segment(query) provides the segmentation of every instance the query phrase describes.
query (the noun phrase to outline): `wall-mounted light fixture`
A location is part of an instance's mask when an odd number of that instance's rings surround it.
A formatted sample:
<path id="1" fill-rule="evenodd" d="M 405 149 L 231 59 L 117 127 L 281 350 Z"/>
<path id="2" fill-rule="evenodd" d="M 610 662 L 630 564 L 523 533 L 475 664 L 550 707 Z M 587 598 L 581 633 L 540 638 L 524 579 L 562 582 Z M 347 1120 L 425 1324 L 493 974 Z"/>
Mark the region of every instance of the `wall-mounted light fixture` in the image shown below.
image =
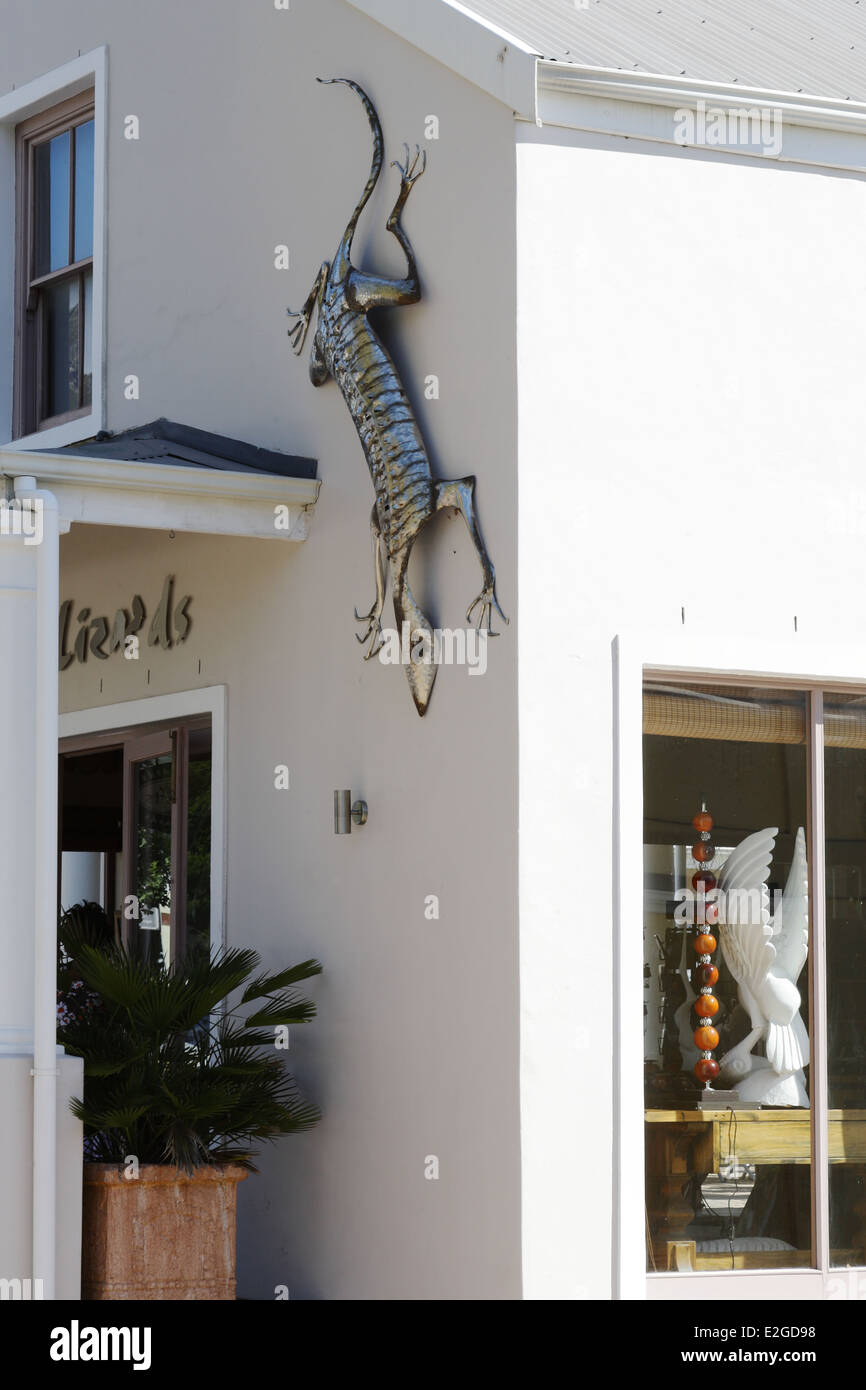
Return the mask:
<path id="1" fill-rule="evenodd" d="M 367 802 L 359 799 L 352 803 L 352 795 L 350 790 L 334 790 L 334 834 L 351 834 L 352 823 L 359 826 L 366 824 L 368 812 Z"/>

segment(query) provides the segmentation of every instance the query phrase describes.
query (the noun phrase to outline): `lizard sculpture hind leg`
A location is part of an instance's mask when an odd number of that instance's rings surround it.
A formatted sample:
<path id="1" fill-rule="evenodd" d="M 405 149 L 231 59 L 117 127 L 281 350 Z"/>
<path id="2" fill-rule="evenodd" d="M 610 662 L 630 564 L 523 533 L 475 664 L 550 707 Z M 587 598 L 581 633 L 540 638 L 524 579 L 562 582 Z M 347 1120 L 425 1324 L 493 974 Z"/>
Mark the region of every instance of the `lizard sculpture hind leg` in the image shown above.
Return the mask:
<path id="1" fill-rule="evenodd" d="M 401 214 L 413 186 L 425 171 L 427 154 L 418 150 L 411 162 L 409 148 L 406 144 L 405 166 L 396 161 L 391 162 L 401 173 L 401 185 L 394 206 L 385 227 L 399 242 L 407 258 L 407 276 L 400 278 L 373 275 L 353 268 L 349 276 L 348 291 L 352 307 L 365 313 L 376 308 L 397 307 L 416 303 L 421 297 L 420 282 L 415 254 L 401 221 Z"/>

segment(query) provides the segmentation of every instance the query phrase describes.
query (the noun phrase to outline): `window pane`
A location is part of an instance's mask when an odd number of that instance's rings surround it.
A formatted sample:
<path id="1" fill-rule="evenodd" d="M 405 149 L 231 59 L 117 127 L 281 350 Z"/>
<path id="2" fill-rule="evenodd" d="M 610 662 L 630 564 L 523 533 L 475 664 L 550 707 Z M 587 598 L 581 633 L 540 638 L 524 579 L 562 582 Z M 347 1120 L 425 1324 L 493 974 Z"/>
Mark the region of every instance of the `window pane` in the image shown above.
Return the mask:
<path id="1" fill-rule="evenodd" d="M 70 132 L 67 131 L 35 147 L 34 154 L 35 201 L 35 275 L 40 276 L 62 267 L 70 262 L 69 232 Z"/>
<path id="2" fill-rule="evenodd" d="M 94 124 L 92 120 L 75 128 L 75 153 L 74 260 L 80 260 L 93 256 L 93 179 L 94 157 Z"/>
<path id="3" fill-rule="evenodd" d="M 211 793 L 211 729 L 190 730 L 189 741 L 187 831 L 186 946 L 208 948 L 210 941 Z"/>
<path id="4" fill-rule="evenodd" d="M 81 406 L 91 405 L 92 400 L 92 356 L 93 282 L 92 271 L 83 275 L 84 293 L 83 368 Z"/>
<path id="5" fill-rule="evenodd" d="M 644 697 L 644 1043 L 646 1143 L 646 1214 L 649 1269 L 762 1269 L 811 1265 L 807 951 L 808 915 L 805 829 L 807 825 L 806 697 L 793 691 L 647 684 Z M 720 1072 L 703 1084 L 693 1072 L 702 1061 Z M 709 1032 L 694 1040 L 701 1022 L 695 1005 L 707 1010 Z"/>
<path id="6" fill-rule="evenodd" d="M 79 283 L 77 278 L 42 287 L 44 348 L 43 418 L 49 417 L 77 409 L 79 405 Z"/>
<path id="7" fill-rule="evenodd" d="M 167 754 L 135 762 L 133 775 L 135 868 L 134 893 L 139 900 L 141 940 L 145 950 L 155 958 L 161 954 L 168 965 L 171 953 L 171 797 L 172 755 Z"/>
<path id="8" fill-rule="evenodd" d="M 863 1025 L 863 1004 L 866 999 L 866 783 L 866 696 L 825 696 L 825 768 L 828 1051 L 830 1170 L 830 1230 L 831 1260 L 834 1265 L 866 1264 L 866 1032 Z"/>

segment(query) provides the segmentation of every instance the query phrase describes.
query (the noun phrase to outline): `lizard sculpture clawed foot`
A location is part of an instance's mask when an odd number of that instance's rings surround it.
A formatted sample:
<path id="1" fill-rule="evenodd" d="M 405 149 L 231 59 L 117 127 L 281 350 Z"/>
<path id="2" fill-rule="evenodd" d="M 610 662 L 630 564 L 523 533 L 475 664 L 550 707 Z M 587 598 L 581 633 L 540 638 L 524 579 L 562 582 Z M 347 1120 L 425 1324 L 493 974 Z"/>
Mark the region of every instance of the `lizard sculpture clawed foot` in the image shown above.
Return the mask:
<path id="1" fill-rule="evenodd" d="M 293 311 L 287 308 L 287 314 L 298 321 L 287 330 L 293 352 L 298 355 L 302 349 L 306 335 L 310 317 L 302 311 Z"/>
<path id="2" fill-rule="evenodd" d="M 473 601 L 467 610 L 466 617 L 467 624 L 472 624 L 472 616 L 476 608 L 480 608 L 476 629 L 481 630 L 483 626 L 489 636 L 496 636 L 501 635 L 491 629 L 491 625 L 493 608 L 497 611 L 507 626 L 509 621 L 500 607 L 495 591 L 495 577 L 491 574 L 489 581 L 483 590 Z"/>
<path id="3" fill-rule="evenodd" d="M 408 192 L 414 184 L 423 174 L 426 168 L 427 150 L 421 151 L 420 147 L 416 145 L 416 152 L 410 163 L 410 148 L 408 144 L 404 144 L 405 156 L 405 166 L 395 159 L 390 166 L 397 168 L 401 176 L 401 186 Z"/>
<path id="4" fill-rule="evenodd" d="M 300 311 L 293 311 L 287 307 L 287 313 L 289 317 L 298 321 L 287 331 L 293 352 L 299 356 L 304 344 L 314 308 L 319 303 L 326 284 L 330 268 L 329 262 L 324 262 L 321 267 L 308 297 Z"/>
<path id="5" fill-rule="evenodd" d="M 365 615 L 359 615 L 355 608 L 355 619 L 359 622 L 367 622 L 367 628 L 363 635 L 356 633 L 356 639 L 360 644 L 369 643 L 368 647 L 364 654 L 364 659 L 369 660 L 378 653 L 382 644 L 381 611 L 377 612 L 375 606 L 370 613 Z"/>

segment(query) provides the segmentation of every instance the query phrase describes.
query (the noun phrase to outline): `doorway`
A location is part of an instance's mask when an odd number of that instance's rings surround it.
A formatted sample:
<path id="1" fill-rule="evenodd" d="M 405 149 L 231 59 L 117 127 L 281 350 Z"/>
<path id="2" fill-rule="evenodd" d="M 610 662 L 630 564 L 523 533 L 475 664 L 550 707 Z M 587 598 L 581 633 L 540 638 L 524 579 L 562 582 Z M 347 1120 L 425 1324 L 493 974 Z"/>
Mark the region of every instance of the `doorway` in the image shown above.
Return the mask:
<path id="1" fill-rule="evenodd" d="M 59 907 L 62 911 L 81 901 L 98 902 L 114 926 L 115 939 L 129 947 L 135 939 L 149 957 L 171 964 L 192 949 L 210 947 L 212 931 L 213 735 L 211 714 L 201 714 L 61 738 L 59 753 Z"/>

